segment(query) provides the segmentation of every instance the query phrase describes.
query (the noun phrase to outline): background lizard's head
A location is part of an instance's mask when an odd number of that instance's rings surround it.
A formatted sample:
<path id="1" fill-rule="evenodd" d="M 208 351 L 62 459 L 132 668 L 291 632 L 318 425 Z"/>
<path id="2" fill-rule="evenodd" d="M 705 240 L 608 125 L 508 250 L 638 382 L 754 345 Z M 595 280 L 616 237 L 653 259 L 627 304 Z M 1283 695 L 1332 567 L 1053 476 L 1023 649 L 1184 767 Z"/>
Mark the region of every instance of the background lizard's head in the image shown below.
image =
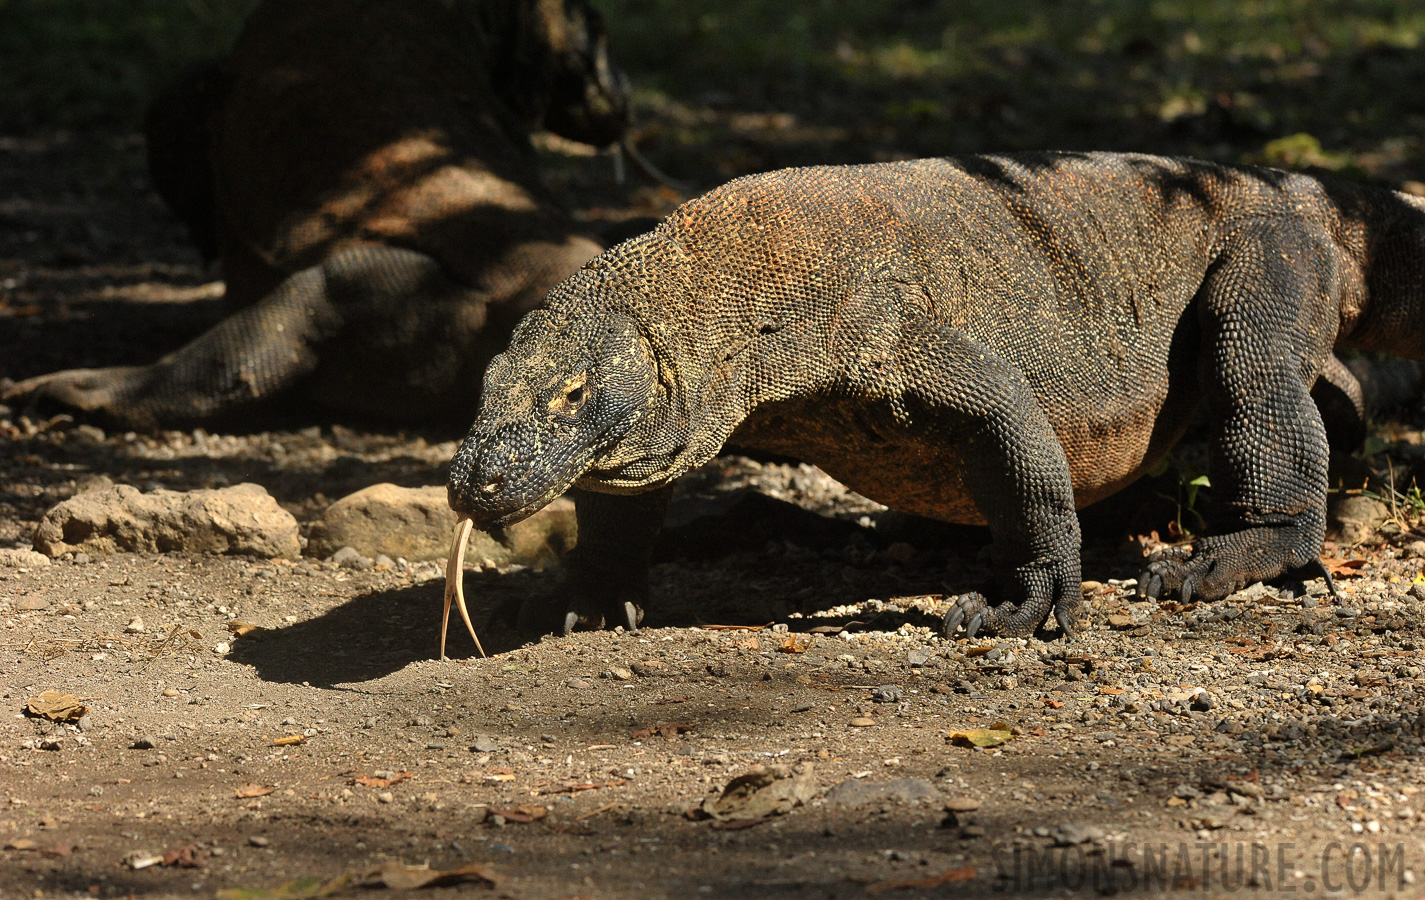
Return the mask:
<path id="1" fill-rule="evenodd" d="M 651 349 L 630 316 L 610 309 L 575 303 L 575 309 L 533 311 L 521 322 L 507 351 L 494 359 L 486 371 L 479 415 L 451 463 L 448 485 L 449 506 L 484 528 L 507 526 L 528 517 L 562 494 L 592 468 L 608 465 L 607 454 L 659 397 L 656 366 Z"/>

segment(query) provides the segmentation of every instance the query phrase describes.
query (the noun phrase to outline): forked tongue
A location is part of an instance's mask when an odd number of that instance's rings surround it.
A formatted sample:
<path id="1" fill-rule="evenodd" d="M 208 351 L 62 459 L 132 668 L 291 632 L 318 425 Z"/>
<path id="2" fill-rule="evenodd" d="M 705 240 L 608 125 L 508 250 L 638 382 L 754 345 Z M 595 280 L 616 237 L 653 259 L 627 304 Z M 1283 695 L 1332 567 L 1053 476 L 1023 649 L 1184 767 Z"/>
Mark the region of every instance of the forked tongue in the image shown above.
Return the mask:
<path id="1" fill-rule="evenodd" d="M 481 656 L 486 656 L 469 616 L 463 592 L 463 559 L 469 535 L 473 527 L 473 521 L 467 517 L 461 517 L 457 522 L 451 548 L 447 558 L 444 598 L 444 606 L 441 632 L 440 659 L 446 659 L 445 651 L 447 631 L 452 599 L 456 601 L 460 615 L 467 627 Z"/>

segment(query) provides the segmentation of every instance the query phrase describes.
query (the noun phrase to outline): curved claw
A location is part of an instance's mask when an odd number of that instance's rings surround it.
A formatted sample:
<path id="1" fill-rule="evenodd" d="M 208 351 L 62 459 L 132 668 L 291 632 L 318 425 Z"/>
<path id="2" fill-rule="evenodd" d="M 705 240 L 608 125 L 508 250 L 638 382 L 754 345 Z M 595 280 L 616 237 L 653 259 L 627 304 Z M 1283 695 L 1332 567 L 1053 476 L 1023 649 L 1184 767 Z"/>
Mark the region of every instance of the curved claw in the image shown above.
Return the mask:
<path id="1" fill-rule="evenodd" d="M 973 637 L 986 622 L 988 613 L 988 603 L 984 596 L 978 593 L 968 593 L 955 598 L 943 621 L 943 634 L 948 638 L 953 638 L 962 626 L 965 630 L 966 637 Z"/>
<path id="2" fill-rule="evenodd" d="M 627 631 L 632 632 L 638 631 L 638 626 L 640 618 L 638 607 L 632 601 L 626 601 L 623 603 L 624 625 Z"/>
<path id="3" fill-rule="evenodd" d="M 1058 623 L 1062 633 L 1066 637 L 1072 637 L 1078 632 L 1078 622 L 1076 621 L 1071 608 L 1067 607 L 1055 608 L 1054 614 L 1055 618 Z"/>
<path id="4" fill-rule="evenodd" d="M 573 631 L 579 619 L 579 615 L 576 611 L 571 609 L 566 613 L 562 628 L 562 634 L 566 636 L 570 635 Z"/>

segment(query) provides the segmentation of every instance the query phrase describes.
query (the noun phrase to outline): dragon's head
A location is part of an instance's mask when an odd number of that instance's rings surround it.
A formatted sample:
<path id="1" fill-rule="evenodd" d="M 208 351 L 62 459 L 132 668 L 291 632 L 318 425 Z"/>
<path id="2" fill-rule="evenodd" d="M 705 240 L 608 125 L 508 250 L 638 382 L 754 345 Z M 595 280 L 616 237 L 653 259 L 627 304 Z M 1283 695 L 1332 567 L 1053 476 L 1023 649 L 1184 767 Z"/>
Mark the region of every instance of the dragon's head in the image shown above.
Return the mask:
<path id="1" fill-rule="evenodd" d="M 449 506 L 482 528 L 504 527 L 534 514 L 594 469 L 618 468 L 609 453 L 663 393 L 658 390 L 658 372 L 652 349 L 630 316 L 592 302 L 565 309 L 533 311 L 521 322 L 507 351 L 494 359 L 486 371 L 478 417 L 451 463 L 448 485 Z"/>
<path id="2" fill-rule="evenodd" d="M 602 147 L 622 140 L 630 119 L 631 95 L 628 79 L 609 59 L 607 36 L 602 18 L 587 0 L 487 0 L 477 6 L 492 41 L 491 73 L 497 93 L 527 129 L 545 128 L 569 139 Z"/>

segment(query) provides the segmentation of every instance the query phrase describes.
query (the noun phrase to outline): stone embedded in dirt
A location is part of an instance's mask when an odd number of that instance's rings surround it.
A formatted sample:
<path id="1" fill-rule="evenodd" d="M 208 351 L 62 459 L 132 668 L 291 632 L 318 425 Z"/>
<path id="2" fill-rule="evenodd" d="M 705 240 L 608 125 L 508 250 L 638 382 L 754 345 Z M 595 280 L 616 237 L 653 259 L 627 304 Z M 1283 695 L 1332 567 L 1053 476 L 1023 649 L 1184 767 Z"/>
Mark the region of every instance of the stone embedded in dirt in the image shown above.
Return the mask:
<path id="1" fill-rule="evenodd" d="M 297 521 L 259 485 L 247 483 L 225 488 L 179 492 L 160 489 L 145 493 L 128 484 L 79 494 L 47 511 L 36 531 L 33 548 L 50 557 L 83 550 L 91 553 L 176 551 L 248 554 L 253 556 L 294 558 L 300 555 Z"/>
<path id="2" fill-rule="evenodd" d="M 51 690 L 44 692 L 28 701 L 24 711 L 26 715 L 43 718 L 51 721 L 66 722 L 81 719 L 89 710 L 74 695 Z"/>
<path id="3" fill-rule="evenodd" d="M 850 726 L 859 728 L 866 727 L 871 727 L 876 724 L 874 719 L 867 717 L 857 717 L 850 720 Z"/>
<path id="4" fill-rule="evenodd" d="M 141 736 L 134 739 L 130 745 L 130 749 L 143 750 L 154 749 L 156 745 L 152 739 L 146 736 Z"/>
<path id="5" fill-rule="evenodd" d="M 49 557 L 29 549 L 2 549 L 0 553 L 0 567 L 29 568 L 42 568 L 50 565 Z"/>
<path id="6" fill-rule="evenodd" d="M 873 701 L 877 703 L 899 703 L 903 698 L 903 691 L 899 686 L 893 685 L 883 685 L 878 687 L 873 691 L 872 696 Z"/>
<path id="7" fill-rule="evenodd" d="M 980 808 L 982 804 L 980 800 L 968 797 L 956 797 L 946 800 L 944 806 L 947 811 L 959 813 L 976 811 Z"/>
<path id="8" fill-rule="evenodd" d="M 1056 846 L 1070 846 L 1102 840 L 1105 835 L 1104 830 L 1097 826 L 1087 826 L 1071 823 L 1058 826 L 1049 834 Z"/>
<path id="9" fill-rule="evenodd" d="M 444 486 L 409 488 L 383 483 L 361 490 L 335 501 L 310 528 L 308 554 L 326 558 L 349 546 L 365 557 L 399 557 L 412 561 L 444 559 L 448 554 L 457 516 L 449 507 Z M 485 559 L 497 565 L 517 564 L 539 566 L 555 561 L 574 545 L 576 533 L 573 502 L 563 497 L 530 518 L 507 529 L 501 539 L 477 530 L 472 532 L 468 557 L 475 560 Z"/>
<path id="10" fill-rule="evenodd" d="M 849 779 L 834 786 L 825 794 L 825 803 L 831 807 L 855 808 L 873 803 L 895 802 L 906 805 L 938 804 L 943 801 L 942 795 L 930 782 L 919 778 L 903 778 L 883 783 L 871 782 L 858 779 Z"/>
<path id="11" fill-rule="evenodd" d="M 730 781 L 718 796 L 705 799 L 698 811 L 701 816 L 722 821 L 740 819 L 757 819 L 784 814 L 811 799 L 818 789 L 811 763 L 802 763 L 793 768 L 782 766 L 757 766 Z"/>
<path id="12" fill-rule="evenodd" d="M 1379 500 L 1359 494 L 1335 494 L 1329 504 L 1328 527 L 1338 533 L 1341 542 L 1348 545 L 1359 544 L 1370 538 L 1377 528 L 1390 517 L 1389 508 Z"/>
<path id="13" fill-rule="evenodd" d="M 351 546 L 344 546 L 329 557 L 329 561 L 343 568 L 362 570 L 373 568 L 373 560 Z"/>
<path id="14" fill-rule="evenodd" d="M 472 752 L 488 753 L 497 751 L 499 747 L 498 743 L 491 737 L 484 735 L 476 735 L 471 746 Z"/>
<path id="15" fill-rule="evenodd" d="M 918 668 L 925 667 L 929 662 L 932 656 L 931 652 L 920 650 L 912 650 L 907 653 L 906 660 L 908 665 L 914 668 Z"/>
<path id="16" fill-rule="evenodd" d="M 145 632 L 145 624 L 141 617 L 135 617 L 124 628 L 125 633 L 137 634 Z"/>
<path id="17" fill-rule="evenodd" d="M 28 596 L 17 599 L 13 604 L 15 609 L 21 611 L 38 611 L 46 609 L 49 605 L 49 601 L 41 597 Z"/>

